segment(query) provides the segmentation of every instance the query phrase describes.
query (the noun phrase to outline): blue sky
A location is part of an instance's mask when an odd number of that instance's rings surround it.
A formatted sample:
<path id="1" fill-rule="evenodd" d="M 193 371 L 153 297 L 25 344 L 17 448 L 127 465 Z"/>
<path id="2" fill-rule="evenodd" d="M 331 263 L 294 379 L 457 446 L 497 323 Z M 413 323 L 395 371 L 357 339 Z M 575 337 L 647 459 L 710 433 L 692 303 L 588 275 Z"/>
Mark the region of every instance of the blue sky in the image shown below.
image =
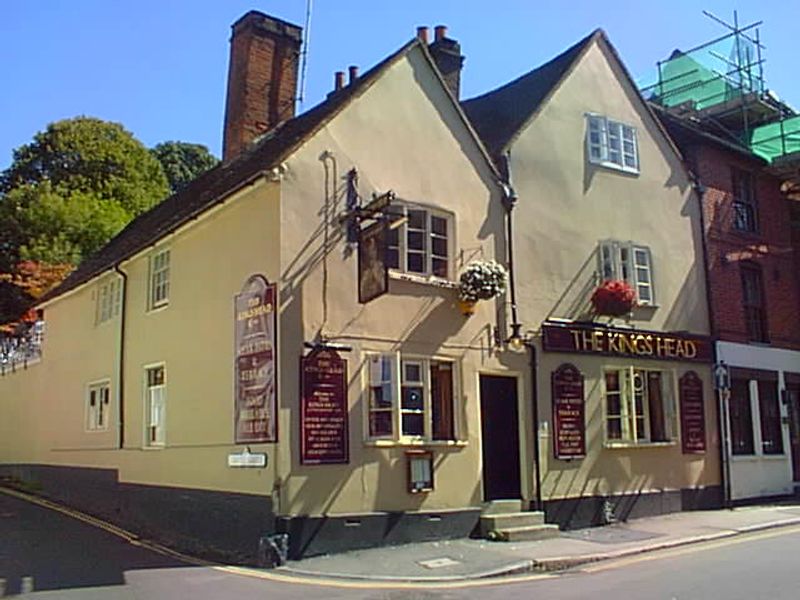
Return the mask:
<path id="1" fill-rule="evenodd" d="M 250 8 L 302 25 L 305 21 L 306 0 L 144 0 L 112 2 L 105 0 L 36 0 L 4 2 L 0 28 L 0 54 L 5 85 L 0 97 L 0 169 L 9 166 L 13 151 L 52 121 L 83 114 L 120 122 L 147 146 L 173 139 L 205 144 L 218 156 L 220 151 L 230 25 Z M 730 21 L 738 5 L 723 1 L 618 2 L 510 0 L 392 0 L 313 0 L 304 110 L 321 101 L 333 85 L 333 73 L 354 64 L 365 70 L 413 37 L 417 25 L 448 25 L 449 36 L 459 40 L 466 58 L 462 81 L 462 98 L 472 97 L 508 81 L 546 61 L 598 27 L 604 27 L 635 79 L 653 73 L 656 61 L 667 57 L 673 49 L 692 47 L 726 33 L 723 28 L 702 14 L 702 8 Z M 769 87 L 794 106 L 800 108 L 795 39 L 800 21 L 800 3 L 771 0 L 739 6 L 740 24 L 762 20 L 761 37 L 766 47 L 765 74 Z"/>

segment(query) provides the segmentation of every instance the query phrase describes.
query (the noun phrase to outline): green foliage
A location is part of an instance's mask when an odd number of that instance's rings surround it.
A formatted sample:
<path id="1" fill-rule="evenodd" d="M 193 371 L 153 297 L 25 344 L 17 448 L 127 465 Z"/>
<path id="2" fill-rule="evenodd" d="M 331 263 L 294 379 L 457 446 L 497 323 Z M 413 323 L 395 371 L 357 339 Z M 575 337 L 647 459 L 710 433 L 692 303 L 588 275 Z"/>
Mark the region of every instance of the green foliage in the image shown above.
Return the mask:
<path id="1" fill-rule="evenodd" d="M 157 144 L 150 152 L 161 164 L 166 175 L 173 193 L 179 191 L 194 179 L 204 172 L 213 167 L 220 161 L 209 152 L 207 147 L 203 145 L 174 141 L 170 141 Z"/>
<path id="2" fill-rule="evenodd" d="M 0 271 L 9 272 L 22 258 L 54 264 L 63 263 L 75 264 L 98 249 L 123 228 L 129 220 L 150 208 L 169 194 L 169 187 L 161 165 L 142 144 L 120 125 L 88 117 L 79 117 L 51 123 L 45 131 L 37 133 L 32 142 L 14 150 L 14 162 L 0 177 Z"/>

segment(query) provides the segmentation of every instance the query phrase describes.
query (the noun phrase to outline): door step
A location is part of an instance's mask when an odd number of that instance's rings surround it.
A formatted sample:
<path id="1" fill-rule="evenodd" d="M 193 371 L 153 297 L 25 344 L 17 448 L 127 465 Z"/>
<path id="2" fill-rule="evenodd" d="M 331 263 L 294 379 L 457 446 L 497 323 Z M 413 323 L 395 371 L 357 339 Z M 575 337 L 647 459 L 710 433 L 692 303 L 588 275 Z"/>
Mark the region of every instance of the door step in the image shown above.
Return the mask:
<path id="1" fill-rule="evenodd" d="M 544 523 L 544 513 L 540 511 L 522 511 L 522 500 L 497 500 L 485 504 L 480 519 L 480 535 L 484 538 L 501 541 L 530 541 L 552 538 L 559 536 L 559 529 L 557 525 L 548 524 Z"/>

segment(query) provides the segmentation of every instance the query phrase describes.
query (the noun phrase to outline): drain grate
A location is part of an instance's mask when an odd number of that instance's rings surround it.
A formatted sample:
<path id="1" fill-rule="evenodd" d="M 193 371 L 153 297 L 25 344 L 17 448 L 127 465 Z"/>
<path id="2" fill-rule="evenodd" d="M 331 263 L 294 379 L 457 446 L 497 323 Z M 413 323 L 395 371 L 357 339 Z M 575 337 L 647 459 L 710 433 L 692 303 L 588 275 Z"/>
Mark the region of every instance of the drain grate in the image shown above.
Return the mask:
<path id="1" fill-rule="evenodd" d="M 443 557 L 441 558 L 431 559 L 422 561 L 418 561 L 417 565 L 418 564 L 426 568 L 431 569 L 435 569 L 458 565 L 461 564 L 460 562 L 447 557 Z"/>

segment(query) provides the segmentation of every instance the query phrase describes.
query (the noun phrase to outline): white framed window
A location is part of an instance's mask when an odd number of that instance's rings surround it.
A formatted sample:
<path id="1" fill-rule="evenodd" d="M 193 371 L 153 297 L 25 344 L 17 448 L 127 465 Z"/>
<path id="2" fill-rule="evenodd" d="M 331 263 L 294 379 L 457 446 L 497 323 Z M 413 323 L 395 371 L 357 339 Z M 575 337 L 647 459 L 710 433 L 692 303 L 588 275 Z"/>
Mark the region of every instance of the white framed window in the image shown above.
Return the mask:
<path id="1" fill-rule="evenodd" d="M 86 401 L 86 431 L 100 431 L 108 429 L 110 406 L 110 384 L 108 380 L 92 383 L 87 386 Z"/>
<path id="2" fill-rule="evenodd" d="M 166 372 L 164 364 L 145 367 L 145 446 L 158 447 L 165 445 L 166 421 Z"/>
<path id="3" fill-rule="evenodd" d="M 401 441 L 456 441 L 455 397 L 456 371 L 455 362 L 429 358 L 409 357 L 394 353 L 368 356 L 369 370 L 368 438 Z"/>
<path id="4" fill-rule="evenodd" d="M 386 261 L 389 268 L 405 272 L 438 277 L 446 279 L 451 277 L 453 248 L 453 218 L 451 214 L 425 207 L 403 204 L 394 204 L 390 207 L 393 213 L 406 219 L 400 226 L 387 232 L 387 250 Z"/>
<path id="5" fill-rule="evenodd" d="M 121 302 L 121 283 L 119 279 L 115 277 L 99 284 L 96 293 L 96 316 L 95 323 L 99 324 L 109 320 L 119 314 Z"/>
<path id="6" fill-rule="evenodd" d="M 675 441 L 676 435 L 676 409 L 673 379 L 674 375 L 671 371 L 644 369 L 629 367 L 604 369 L 604 385 L 606 429 L 606 442 L 612 446 L 616 443 L 635 444 L 662 443 Z"/>
<path id="7" fill-rule="evenodd" d="M 633 126 L 609 119 L 604 116 L 593 114 L 587 114 L 587 133 L 586 138 L 587 150 L 590 162 L 604 166 L 619 169 L 630 172 L 638 173 L 640 168 L 638 151 L 637 132 Z"/>
<path id="8" fill-rule="evenodd" d="M 600 243 L 598 254 L 598 271 L 602 280 L 620 279 L 629 283 L 637 293 L 637 300 L 640 305 L 655 305 L 655 291 L 653 277 L 652 257 L 650 249 L 646 246 L 629 242 L 621 242 L 613 240 L 605 240 Z"/>
<path id="9" fill-rule="evenodd" d="M 170 249 L 159 251 L 151 256 L 150 261 L 149 290 L 149 308 L 154 309 L 166 305 L 169 300 L 170 274 Z"/>

